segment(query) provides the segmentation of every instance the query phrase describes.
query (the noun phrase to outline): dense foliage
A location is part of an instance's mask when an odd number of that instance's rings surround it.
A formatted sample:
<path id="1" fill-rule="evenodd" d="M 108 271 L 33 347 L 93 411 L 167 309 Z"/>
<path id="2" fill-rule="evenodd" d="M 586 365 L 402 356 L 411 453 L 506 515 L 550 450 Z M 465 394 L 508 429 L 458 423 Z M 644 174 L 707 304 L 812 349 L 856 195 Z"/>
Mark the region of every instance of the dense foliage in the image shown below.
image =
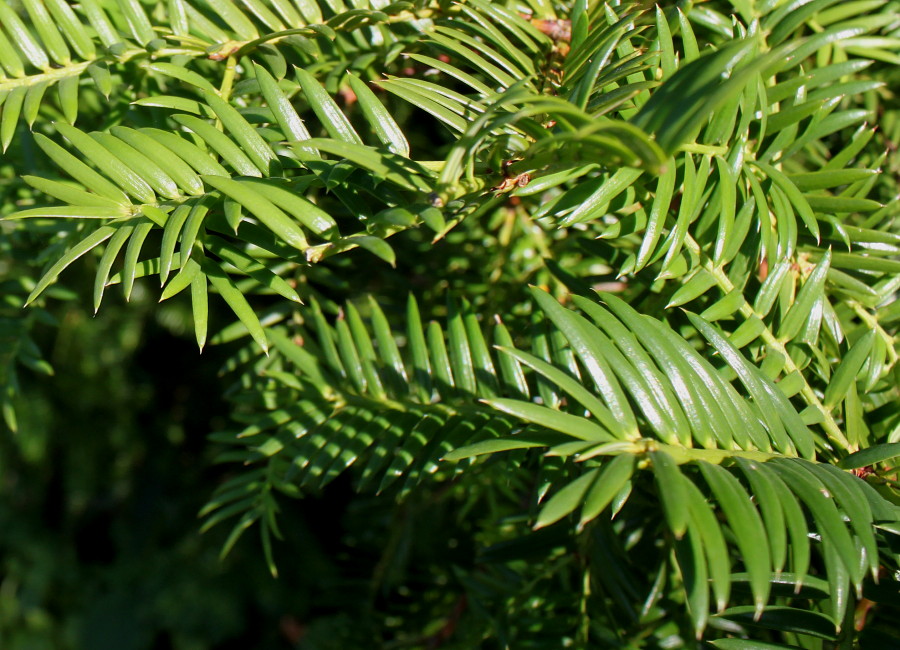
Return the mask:
<path id="1" fill-rule="evenodd" d="M 7 432 L 0 439 L 0 525 L 13 533 L 0 542 L 0 642 L 6 647 L 149 647 L 451 648 L 898 648 L 900 532 L 897 300 L 900 5 L 896 0 L 749 0 L 661 3 L 326 0 L 0 0 L 0 282 L 0 385 Z M 128 505 L 97 550 L 94 494 Z M 115 569 L 90 570 L 92 560 L 116 556 Z M 83 295 L 100 315 L 88 322 Z M 185 350 L 186 332 L 204 353 Z"/>

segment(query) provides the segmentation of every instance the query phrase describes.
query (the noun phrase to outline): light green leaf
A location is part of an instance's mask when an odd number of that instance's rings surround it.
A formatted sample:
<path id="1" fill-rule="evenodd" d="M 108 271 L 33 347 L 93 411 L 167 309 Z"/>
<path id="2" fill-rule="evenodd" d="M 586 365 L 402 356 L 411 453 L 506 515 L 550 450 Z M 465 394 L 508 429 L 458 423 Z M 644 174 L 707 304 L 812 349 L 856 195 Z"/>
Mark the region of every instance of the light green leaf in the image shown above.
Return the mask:
<path id="1" fill-rule="evenodd" d="M 147 185 L 154 192 L 165 198 L 174 199 L 181 195 L 175 182 L 159 165 L 144 154 L 113 135 L 105 133 L 94 133 L 90 136 L 104 147 Z"/>
<path id="2" fill-rule="evenodd" d="M 587 523 L 597 517 L 613 500 L 617 496 L 632 477 L 635 466 L 635 457 L 627 452 L 614 457 L 604 465 L 600 475 L 586 493 L 578 526 L 579 530 Z"/>
<path id="3" fill-rule="evenodd" d="M 242 293 L 225 273 L 216 265 L 206 260 L 201 260 L 200 264 L 203 272 L 211 285 L 218 292 L 247 329 L 254 341 L 268 354 L 268 344 L 265 332 L 258 318 Z M 192 285 L 192 297 L 195 292 Z"/>
<path id="4" fill-rule="evenodd" d="M 294 302 L 302 302 L 296 290 L 286 281 L 248 254 L 218 237 L 208 234 L 204 239 L 204 245 L 206 249 L 237 269 L 255 279 L 263 286 Z M 182 253 L 182 259 L 186 259 Z"/>
<path id="5" fill-rule="evenodd" d="M 262 172 L 241 149 L 241 148 L 224 134 L 205 121 L 190 115 L 174 115 L 172 119 L 191 130 L 227 161 L 235 171 L 242 175 L 249 176 L 262 176 Z M 190 159 L 185 159 L 189 164 L 193 164 Z"/>
<path id="6" fill-rule="evenodd" d="M 400 127 L 371 90 L 368 85 L 351 73 L 348 73 L 348 80 L 351 88 L 355 94 L 366 119 L 381 142 L 394 152 L 405 157 L 409 157 L 409 145 Z"/>
<path id="7" fill-rule="evenodd" d="M 833 374 L 826 389 L 824 397 L 824 406 L 829 409 L 834 408 L 845 396 L 861 370 L 872 348 L 877 333 L 873 330 L 869 330 L 853 344 Z"/>
<path id="8" fill-rule="evenodd" d="M 549 446 L 564 438 L 561 434 L 546 432 L 537 432 L 530 430 L 526 430 L 518 434 L 504 438 L 483 440 L 454 450 L 443 457 L 444 461 L 453 462 L 481 455 L 497 453 L 505 451 Z"/>
<path id="9" fill-rule="evenodd" d="M 47 7 L 53 20 L 60 29 L 60 32 L 64 35 L 80 58 L 87 60 L 94 59 L 96 54 L 94 43 L 87 31 L 68 3 L 63 0 L 43 0 L 43 4 Z"/>
<path id="10" fill-rule="evenodd" d="M 124 216 L 127 208 L 117 202 L 104 196 L 84 191 L 70 184 L 35 176 L 25 175 L 21 178 L 31 186 L 43 193 L 60 200 L 72 206 L 98 207 L 115 209 L 119 211 L 118 216 Z"/>
<path id="11" fill-rule="evenodd" d="M 143 128 L 138 131 L 146 135 L 174 153 L 200 174 L 220 176 L 230 176 L 227 170 L 223 167 L 207 153 L 188 140 L 173 133 L 159 129 Z"/>
<path id="12" fill-rule="evenodd" d="M 784 317 L 778 330 L 778 337 L 783 341 L 788 341 L 794 338 L 800 331 L 802 326 L 812 311 L 816 302 L 823 299 L 822 292 L 830 265 L 832 257 L 830 249 L 828 250 L 804 283 L 792 305 Z"/>
<path id="13" fill-rule="evenodd" d="M 838 466 L 844 469 L 855 469 L 872 466 L 900 456 L 900 442 L 893 442 L 874 445 L 873 446 L 853 453 L 845 457 L 839 461 Z"/>
<path id="14" fill-rule="evenodd" d="M 627 438 L 627 433 L 603 402 L 573 377 L 555 366 L 529 353 L 505 347 L 499 347 L 500 351 L 536 371 L 561 388 L 577 401 L 611 433 L 618 438 Z M 523 392 L 527 392 L 527 388 L 523 383 L 522 388 Z"/>
<path id="15" fill-rule="evenodd" d="M 294 144 L 294 142 L 301 142 L 311 137 L 302 120 L 297 113 L 290 100 L 282 91 L 273 77 L 263 68 L 257 65 L 254 69 L 260 86 L 260 90 L 280 127 L 291 142 L 294 150 L 302 161 L 304 156 L 318 157 L 317 151 L 313 148 Z"/>
<path id="16" fill-rule="evenodd" d="M 10 3 L 4 2 L 0 4 L 0 21 L 13 43 L 15 43 L 18 49 L 32 65 L 45 72 L 50 66 L 50 62 L 46 52 L 34 37 L 16 13 Z M 59 40 L 59 33 L 54 36 Z M 56 61 L 62 65 L 68 62 L 63 63 Z"/>
<path id="17" fill-rule="evenodd" d="M 3 107 L 0 117 L 0 145 L 2 145 L 2 151 L 5 153 L 12 141 L 17 127 L 28 89 L 27 86 L 22 85 L 14 88 L 6 98 Z"/>
<path id="18" fill-rule="evenodd" d="M 503 398 L 489 400 L 482 400 L 491 407 L 519 418 L 568 435 L 577 439 L 595 442 L 604 442 L 616 440 L 606 430 L 587 419 L 528 402 Z"/>
<path id="19" fill-rule="evenodd" d="M 63 123 L 57 123 L 57 129 L 64 136 L 92 163 L 96 166 L 110 179 L 125 191 L 142 203 L 155 203 L 156 197 L 150 186 L 139 176 L 101 144 L 89 135 L 70 125 Z"/>
<path id="20" fill-rule="evenodd" d="M 205 183 L 219 190 L 239 203 L 256 217 L 277 236 L 288 244 L 300 250 L 308 249 L 308 244 L 305 236 L 298 224 L 260 193 L 248 184 L 228 178 L 203 175 L 202 179 Z"/>
<path id="21" fill-rule="evenodd" d="M 134 281 L 136 274 L 139 255 L 144 242 L 149 232 L 153 229 L 155 224 L 147 218 L 143 218 L 141 222 L 136 226 L 132 235 L 129 240 L 124 259 L 121 274 L 121 278 L 123 293 L 126 301 L 130 299 Z"/>
<path id="22" fill-rule="evenodd" d="M 545 313 L 565 335 L 573 349 L 585 366 L 595 385 L 617 421 L 630 433 L 637 431 L 637 424 L 627 399 L 607 360 L 596 344 L 596 330 L 582 317 L 565 309 L 548 294 L 536 288 L 532 288 L 531 293 Z"/>
<path id="23" fill-rule="evenodd" d="M 199 195 L 203 193 L 204 189 L 203 183 L 190 166 L 171 150 L 143 132 L 123 126 L 114 126 L 111 130 L 112 134 L 126 143 L 154 163 L 165 176 L 159 179 L 168 189 L 167 178 L 171 178 L 180 188 L 192 195 Z"/>
<path id="24" fill-rule="evenodd" d="M 149 19 L 146 14 L 139 0 L 119 0 L 118 5 L 122 11 L 136 40 L 143 45 L 146 45 L 156 38 L 156 36 Z"/>
<path id="25" fill-rule="evenodd" d="M 117 229 L 119 225 L 106 225 L 95 230 L 64 253 L 44 274 L 26 299 L 25 306 L 32 302 L 51 284 L 56 280 L 61 272 L 77 259 L 111 237 Z"/>
<path id="26" fill-rule="evenodd" d="M 64 117 L 69 124 L 75 124 L 79 110 L 79 77 L 74 75 L 62 78 L 57 85 L 57 92 Z"/>
<path id="27" fill-rule="evenodd" d="M 301 86 L 302 91 L 309 104 L 330 136 L 337 140 L 353 144 L 363 145 L 363 142 L 337 104 L 328 94 L 319 82 L 308 72 L 300 68 L 295 68 L 295 74 Z"/>
<path id="28" fill-rule="evenodd" d="M 584 496 L 594 483 L 600 471 L 598 468 L 588 471 L 555 493 L 543 506 L 533 527 L 536 530 L 555 523 L 572 512 L 582 504 Z"/>
<path id="29" fill-rule="evenodd" d="M 205 101 L 212 108 L 216 115 L 241 148 L 242 152 L 246 154 L 261 173 L 265 176 L 281 176 L 281 166 L 275 154 L 266 142 L 236 109 L 222 99 L 215 93 L 207 91 L 202 93 Z"/>
<path id="30" fill-rule="evenodd" d="M 111 268 L 122 247 L 129 238 L 135 226 L 127 224 L 120 227 L 109 240 L 98 264 L 94 283 L 93 304 L 95 314 L 100 306 Z"/>

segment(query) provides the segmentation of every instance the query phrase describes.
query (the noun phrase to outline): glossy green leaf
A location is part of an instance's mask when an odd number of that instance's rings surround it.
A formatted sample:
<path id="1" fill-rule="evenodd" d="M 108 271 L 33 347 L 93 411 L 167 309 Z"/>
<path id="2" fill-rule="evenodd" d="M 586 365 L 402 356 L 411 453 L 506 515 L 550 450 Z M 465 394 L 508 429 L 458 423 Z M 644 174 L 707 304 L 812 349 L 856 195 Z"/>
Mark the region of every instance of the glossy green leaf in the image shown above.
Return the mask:
<path id="1" fill-rule="evenodd" d="M 605 332 L 608 338 L 599 335 L 595 336 L 596 343 L 603 351 L 626 388 L 634 397 L 651 426 L 665 442 L 689 444 L 691 417 L 679 407 L 670 382 L 656 367 L 647 350 L 663 351 L 655 334 L 646 339 L 647 349 L 637 341 L 637 337 L 647 338 L 646 323 L 617 298 L 608 294 L 602 295 L 617 318 L 595 303 L 579 296 L 575 298 L 576 304 L 589 315 Z M 666 373 L 679 372 L 666 360 L 663 366 Z M 629 331 L 619 319 L 628 322 L 633 331 Z M 689 400 L 693 400 L 695 393 L 685 393 Z M 683 383 L 680 378 L 675 378 L 676 383 Z"/>
<path id="2" fill-rule="evenodd" d="M 127 224 L 119 227 L 109 240 L 97 266 L 93 290 L 93 306 L 95 314 L 98 311 L 112 266 L 121 249 L 132 233 L 134 226 L 130 224 Z"/>
<path id="3" fill-rule="evenodd" d="M 133 171 L 101 144 L 87 134 L 72 126 L 62 123 L 58 123 L 57 128 L 87 159 L 101 170 L 105 175 L 126 192 L 142 203 L 155 203 L 156 197 L 151 187 L 138 174 Z"/>
<path id="4" fill-rule="evenodd" d="M 19 78 L 25 75 L 24 65 L 16 50 L 2 31 L 0 31 L 0 68 L 5 69 L 9 76 Z"/>
<path id="5" fill-rule="evenodd" d="M 202 273 L 199 265 L 194 259 L 190 259 L 183 264 L 177 274 L 170 280 L 165 285 L 159 299 L 160 302 L 167 300 L 188 288 L 198 273 Z"/>
<path id="6" fill-rule="evenodd" d="M 733 638 L 727 638 L 723 639 L 718 639 L 709 641 L 710 645 L 721 650 L 802 650 L 801 646 L 788 645 L 747 639 Z"/>
<path id="7" fill-rule="evenodd" d="M 578 526 L 580 530 L 585 524 L 594 519 L 610 504 L 632 477 L 635 466 L 635 459 L 633 455 L 625 453 L 614 457 L 604 465 L 598 478 L 590 487 L 585 495 Z"/>
<path id="8" fill-rule="evenodd" d="M 853 183 L 870 178 L 878 174 L 877 170 L 867 169 L 842 169 L 840 170 L 825 170 L 813 172 L 791 174 L 787 177 L 796 187 L 802 191 L 828 189 Z"/>
<path id="9" fill-rule="evenodd" d="M 155 163 L 165 175 L 173 180 L 182 190 L 192 195 L 199 195 L 203 193 L 205 187 L 199 177 L 188 164 L 172 151 L 145 133 L 137 130 L 122 126 L 116 126 L 111 129 L 112 134 L 123 141 Z M 166 178 L 161 178 L 160 179 L 167 187 Z"/>
<path id="10" fill-rule="evenodd" d="M 463 320 L 463 316 L 456 302 L 451 299 L 448 303 L 447 329 L 448 335 L 448 349 L 451 366 L 456 386 L 469 394 L 476 394 L 476 386 L 475 371 L 473 366 L 472 355 Z"/>
<path id="11" fill-rule="evenodd" d="M 200 174 L 222 176 L 230 176 L 226 169 L 215 160 L 206 152 L 184 138 L 173 133 L 157 129 L 146 128 L 138 130 L 174 153 L 186 163 Z"/>
<path id="12" fill-rule="evenodd" d="M 229 27 L 235 31 L 242 40 L 252 40 L 258 36 L 258 32 L 247 16 L 230 0 L 205 0 L 216 14 L 222 18 Z"/>
<path id="13" fill-rule="evenodd" d="M 535 530 L 555 523 L 572 512 L 582 504 L 585 494 L 595 482 L 600 471 L 599 469 L 594 469 L 587 472 L 564 487 L 552 496 L 543 506 L 534 525 Z"/>
<path id="14" fill-rule="evenodd" d="M 728 603 L 731 590 L 731 563 L 725 540 L 715 515 L 697 486 L 691 481 L 685 478 L 686 496 L 688 500 L 690 519 L 690 526 L 701 539 L 708 565 L 708 570 L 718 612 L 724 610 Z"/>
<path id="15" fill-rule="evenodd" d="M 27 86 L 17 86 L 10 93 L 4 103 L 0 117 L 0 144 L 4 153 L 12 142 L 21 114 L 27 91 Z"/>
<path id="16" fill-rule="evenodd" d="M 235 314 L 247 329 L 250 335 L 267 355 L 268 352 L 268 344 L 265 332 L 252 308 L 242 293 L 231 280 L 218 266 L 203 259 L 200 263 L 203 272 L 211 285 L 222 297 Z M 192 285 L 192 295 L 195 293 Z"/>
<path id="17" fill-rule="evenodd" d="M 362 359 L 357 348 L 345 318 L 342 313 L 335 324 L 337 349 L 340 355 L 341 363 L 352 383 L 354 389 L 357 393 L 364 394 L 367 388 Z"/>
<path id="18" fill-rule="evenodd" d="M 803 195 L 794 183 L 780 171 L 768 164 L 758 161 L 755 164 L 765 171 L 768 177 L 773 181 L 776 186 L 784 192 L 809 230 L 812 235 L 818 240 L 820 235 L 819 227 L 815 215 L 807 197 Z"/>
<path id="19" fill-rule="evenodd" d="M 301 86 L 302 91 L 309 104 L 330 136 L 337 140 L 353 144 L 363 144 L 361 139 L 336 103 L 328 94 L 322 86 L 311 74 L 300 68 L 295 68 L 295 74 Z"/>
<path id="20" fill-rule="evenodd" d="M 827 536 L 833 545 L 845 569 L 857 584 L 862 580 L 862 574 L 858 567 L 856 548 L 835 504 L 830 493 L 821 482 L 807 471 L 791 462 L 780 462 L 770 465 L 799 497 L 811 512 L 819 529 Z"/>
<path id="21" fill-rule="evenodd" d="M 35 176 L 25 175 L 21 178 L 31 186 L 43 193 L 53 197 L 73 206 L 80 206 L 106 208 L 118 210 L 118 216 L 125 216 L 125 207 L 117 202 L 102 195 L 84 191 L 70 184 Z"/>
<path id="22" fill-rule="evenodd" d="M 295 110 L 290 100 L 282 91 L 273 77 L 262 67 L 256 65 L 255 70 L 260 89 L 279 126 L 292 143 L 307 140 L 311 137 L 304 123 Z M 305 156 L 319 157 L 316 150 L 310 147 L 295 146 L 294 150 Z"/>
<path id="23" fill-rule="evenodd" d="M 61 79 L 57 85 L 57 91 L 59 102 L 66 120 L 70 124 L 74 124 L 77 118 L 79 110 L 79 77 L 73 75 Z"/>
<path id="24" fill-rule="evenodd" d="M 253 163 L 248 155 L 242 151 L 240 147 L 223 133 L 205 121 L 190 115 L 176 115 L 172 118 L 195 133 L 214 150 L 239 174 L 247 176 L 262 176 L 260 169 Z M 189 164 L 193 164 L 190 159 L 185 159 Z"/>
<path id="25" fill-rule="evenodd" d="M 9 3 L 0 3 L 0 21 L 12 42 L 16 44 L 17 48 L 33 66 L 43 71 L 47 70 L 51 65 L 47 53 L 32 34 Z M 46 28 L 48 26 L 45 22 L 45 31 L 51 31 Z M 56 33 L 56 39 L 60 34 Z M 42 40 L 45 34 L 41 34 Z M 65 64 L 57 60 L 57 63 Z M 52 24 L 48 27 L 53 28 Z"/>
<path id="26" fill-rule="evenodd" d="M 651 98 L 632 119 L 632 123 L 647 131 L 655 133 L 657 142 L 667 154 L 674 152 L 678 146 L 693 139 L 700 130 L 708 117 L 731 96 L 741 92 L 744 86 L 758 70 L 764 67 L 773 56 L 750 56 L 756 46 L 750 38 L 736 41 L 693 61 L 692 51 L 687 53 L 686 64 L 681 66 Z M 684 36 L 688 32 L 683 32 L 683 43 L 692 49 L 697 46 Z M 747 65 L 734 69 L 738 63 L 749 58 Z M 731 71 L 731 75 L 726 81 L 722 81 L 723 73 Z M 682 30 L 688 22 L 682 19 Z"/>
<path id="27" fill-rule="evenodd" d="M 150 43 L 156 36 L 149 19 L 142 6 L 139 0 L 120 0 L 119 5 L 129 25 L 131 31 L 137 41 L 143 45 Z"/>
<path id="28" fill-rule="evenodd" d="M 833 374 L 824 395 L 824 404 L 826 408 L 832 408 L 842 400 L 850 388 L 851 384 L 855 381 L 870 353 L 876 334 L 875 330 L 870 330 L 857 340 L 851 347 Z"/>
<path id="29" fill-rule="evenodd" d="M 508 330 L 500 319 L 495 317 L 496 323 L 494 334 L 495 348 L 500 351 L 497 360 L 504 391 L 513 397 L 521 399 L 527 396 L 530 391 L 521 365 L 516 357 L 517 352 L 514 347 L 514 343 Z"/>
<path id="30" fill-rule="evenodd" d="M 741 458 L 735 458 L 736 462 L 749 483 L 753 493 L 758 502 L 767 533 L 774 573 L 780 573 L 785 566 L 787 549 L 787 530 L 785 522 L 785 513 L 778 496 L 778 490 L 782 488 L 782 484 L 773 480 L 769 472 L 763 470 L 760 463 Z"/>
<path id="31" fill-rule="evenodd" d="M 281 166 L 273 151 L 265 141 L 256 131 L 240 114 L 237 110 L 214 93 L 207 91 L 203 93 L 204 101 L 210 106 L 240 147 L 242 152 L 247 155 L 260 172 L 265 176 L 281 176 Z"/>
<path id="32" fill-rule="evenodd" d="M 299 225 L 274 204 L 248 184 L 228 178 L 217 176 L 202 176 L 203 182 L 219 190 L 239 203 L 257 218 L 276 235 L 288 244 L 300 250 L 305 250 L 308 246 L 306 238 Z"/>
<path id="33" fill-rule="evenodd" d="M 49 85 L 49 81 L 44 81 L 32 85 L 26 89 L 24 100 L 22 101 L 21 114 L 26 123 L 32 128 L 34 122 L 37 118 L 45 92 Z"/>
<path id="34" fill-rule="evenodd" d="M 214 114 L 211 108 L 196 100 L 178 96 L 160 95 L 155 95 L 151 97 L 140 98 L 133 101 L 132 105 L 149 107 L 164 108 L 180 112 L 207 117 L 213 117 Z"/>
<path id="35" fill-rule="evenodd" d="M 128 242 L 121 272 L 121 279 L 123 294 L 126 300 L 130 299 L 136 274 L 138 261 L 143 244 L 149 232 L 153 229 L 155 224 L 148 219 L 144 218 L 136 227 Z"/>
<path id="36" fill-rule="evenodd" d="M 500 351 L 536 371 L 558 386 L 576 400 L 611 433 L 617 437 L 626 438 L 626 432 L 607 407 L 599 398 L 589 391 L 578 381 L 570 375 L 551 364 L 530 353 L 508 348 L 500 347 Z M 525 387 L 522 383 L 523 392 Z"/>
<path id="37" fill-rule="evenodd" d="M 877 543 L 872 528 L 873 514 L 857 478 L 848 473 L 842 471 L 829 464 L 823 464 L 816 467 L 815 475 L 826 487 L 840 505 L 845 514 L 849 517 L 851 528 L 856 537 L 856 541 L 862 548 L 865 558 L 859 558 L 860 563 L 869 567 L 873 578 L 877 577 L 880 569 L 879 564 Z"/>
<path id="38" fill-rule="evenodd" d="M 132 171 L 154 192 L 165 198 L 174 199 L 180 196 L 178 187 L 173 179 L 158 164 L 143 153 L 113 135 L 102 133 L 94 133 L 90 136 L 106 149 L 126 167 Z"/>
<path id="39" fill-rule="evenodd" d="M 648 263 L 655 251 L 663 230 L 674 190 L 676 179 L 676 167 L 674 161 L 670 159 L 666 164 L 665 171 L 661 174 L 656 186 L 655 197 L 648 218 L 648 224 L 635 263 L 635 271 L 640 270 Z"/>
<path id="40" fill-rule="evenodd" d="M 832 258 L 830 249 L 820 261 L 804 283 L 793 304 L 784 318 L 778 330 L 778 337 L 783 340 L 791 340 L 799 333 L 800 329 L 812 310 L 816 301 L 821 300 L 821 293 Z"/>
<path id="41" fill-rule="evenodd" d="M 856 469 L 864 467 L 873 466 L 896 457 L 900 457 L 900 442 L 893 442 L 874 445 L 871 447 L 857 451 L 845 457 L 839 461 L 838 466 L 844 469 Z"/>
<path id="42" fill-rule="evenodd" d="M 532 294 L 545 313 L 565 335 L 574 350 L 585 366 L 599 392 L 617 421 L 623 424 L 626 431 L 635 431 L 637 427 L 636 421 L 622 389 L 607 361 L 596 344 L 594 330 L 584 318 L 563 308 L 545 292 L 532 288 Z"/>
<path id="43" fill-rule="evenodd" d="M 285 280 L 274 273 L 247 253 L 218 237 L 207 235 L 204 239 L 204 245 L 206 249 L 237 269 L 255 279 L 263 286 L 294 302 L 302 302 L 296 290 Z M 186 259 L 184 252 L 181 259 Z"/>
<path id="44" fill-rule="evenodd" d="M 519 418 L 568 435 L 581 440 L 600 442 L 611 441 L 615 439 L 604 429 L 587 419 L 562 412 L 544 406 L 510 399 L 503 398 L 483 401 L 491 407 Z"/>
<path id="45" fill-rule="evenodd" d="M 688 313 L 688 318 L 701 333 L 723 357 L 731 368 L 737 373 L 748 392 L 760 404 L 765 404 L 769 406 L 760 410 L 774 443 L 782 452 L 793 455 L 795 449 L 803 458 L 811 458 L 814 454 L 814 445 L 812 435 L 782 393 L 764 379 L 759 370 L 752 366 L 730 342 L 713 326 L 693 314 Z"/>
<path id="46" fill-rule="evenodd" d="M 361 80 L 350 72 L 347 77 L 351 88 L 355 94 L 366 119 L 381 142 L 394 152 L 405 157 L 409 157 L 409 145 L 400 127 L 369 87 Z"/>
<path id="47" fill-rule="evenodd" d="M 94 43 L 89 34 L 68 3 L 63 0 L 42 0 L 63 36 L 68 40 L 79 57 L 85 60 L 95 59 L 96 52 Z"/>
<path id="48" fill-rule="evenodd" d="M 36 284 L 26 300 L 26 306 L 36 299 L 49 285 L 55 282 L 61 272 L 77 259 L 111 237 L 115 233 L 117 226 L 108 225 L 102 226 L 91 233 L 68 250 L 48 269 Z"/>
<path id="49" fill-rule="evenodd" d="M 662 508 L 669 526 L 676 538 L 681 538 L 687 529 L 690 517 L 687 490 L 685 483 L 688 479 L 683 476 L 671 456 L 662 451 L 651 451 L 649 455 Z"/>
<path id="50" fill-rule="evenodd" d="M 549 433 L 537 433 L 530 430 L 526 430 L 514 436 L 497 439 L 484 440 L 457 449 L 445 455 L 443 459 L 449 462 L 453 462 L 481 455 L 497 453 L 506 451 L 550 446 L 561 438 L 561 434 Z"/>
<path id="51" fill-rule="evenodd" d="M 755 604 L 750 609 L 758 617 L 764 610 L 769 596 L 770 586 L 769 581 L 771 561 L 768 546 L 759 543 L 766 535 L 763 523 L 749 496 L 735 477 L 722 467 L 701 462 L 699 466 L 733 532 L 748 574 Z"/>
<path id="52" fill-rule="evenodd" d="M 480 396 L 491 398 L 498 396 L 500 389 L 497 374 L 492 357 L 485 341 L 481 325 L 469 305 L 464 303 L 463 308 L 463 318 L 466 335 L 472 356 L 473 366 Z"/>
<path id="53" fill-rule="evenodd" d="M 320 138 L 312 138 L 308 142 L 314 148 L 346 159 L 358 166 L 371 171 L 379 179 L 385 179 L 405 189 L 416 191 L 430 190 L 431 186 L 421 177 L 426 173 L 424 169 L 411 162 L 392 154 L 363 145 L 336 140 Z"/>
<path id="54" fill-rule="evenodd" d="M 105 47 L 110 47 L 119 44 L 122 40 L 114 26 L 100 4 L 98 0 L 85 0 L 79 3 L 83 11 Z"/>

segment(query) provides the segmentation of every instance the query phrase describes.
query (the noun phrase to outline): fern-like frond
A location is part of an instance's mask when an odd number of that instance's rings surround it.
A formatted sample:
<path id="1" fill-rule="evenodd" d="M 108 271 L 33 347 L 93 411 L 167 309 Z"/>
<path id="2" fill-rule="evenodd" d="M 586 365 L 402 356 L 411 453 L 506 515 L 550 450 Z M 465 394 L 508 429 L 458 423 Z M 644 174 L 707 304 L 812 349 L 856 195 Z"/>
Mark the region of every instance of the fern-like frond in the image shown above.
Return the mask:
<path id="1" fill-rule="evenodd" d="M 591 522 L 615 501 L 617 511 L 631 494 L 654 486 L 669 528 L 698 638 L 702 635 L 710 608 L 710 588 L 722 617 L 740 616 L 742 608 L 727 609 L 733 580 L 726 540 L 734 540 L 748 576 L 756 617 L 764 613 L 773 583 L 786 568 L 800 585 L 811 568 L 810 528 L 819 531 L 826 542 L 815 548 L 822 559 L 832 598 L 829 611 L 831 637 L 843 624 L 848 600 L 839 596 L 853 587 L 859 594 L 866 576 L 878 577 L 883 554 L 892 557 L 880 525 L 900 520 L 900 509 L 862 480 L 827 463 L 815 463 L 815 446 L 823 446 L 775 385 L 743 357 L 715 328 L 693 314 L 691 321 L 723 357 L 742 385 L 742 394 L 683 339 L 653 318 L 639 314 L 614 296 L 605 295 L 606 308 L 586 299 L 575 300 L 595 324 L 561 306 L 545 293 L 534 292 L 541 309 L 567 339 L 584 370 L 580 381 L 561 368 L 514 350 L 501 350 L 554 383 L 584 410 L 583 414 L 563 413 L 522 400 L 490 399 L 486 403 L 519 419 L 560 433 L 570 441 L 548 446 L 548 455 L 570 458 L 585 468 L 546 502 L 536 520 L 536 528 L 549 525 L 579 510 L 579 527 Z M 512 436 L 507 440 L 488 440 L 453 451 L 447 461 L 534 445 L 533 438 Z M 887 449 L 868 455 L 876 463 L 897 450 Z M 728 531 L 716 520 L 712 508 L 722 513 Z M 759 503 L 754 506 L 747 485 Z"/>
<path id="2" fill-rule="evenodd" d="M 84 190 L 46 178 L 26 177 L 26 183 L 67 205 L 23 210 L 6 218 L 70 218 L 107 221 L 99 229 L 90 230 L 49 268 L 27 299 L 33 302 L 76 258 L 105 243 L 95 284 L 94 301 L 97 309 L 108 284 L 122 283 L 127 299 L 136 277 L 158 273 L 163 286 L 163 300 L 192 287 L 197 338 L 201 348 L 205 341 L 208 287 L 220 294 L 264 349 L 268 346 L 259 322 L 233 278 L 248 276 L 260 287 L 299 302 L 297 293 L 281 275 L 359 246 L 393 265 L 394 254 L 385 237 L 423 222 L 439 232 L 446 226 L 427 201 L 434 180 L 432 171 L 407 157 L 408 145 L 386 109 L 362 81 L 351 76 L 364 121 L 372 127 L 374 143 L 366 144 L 334 100 L 310 74 L 297 69 L 298 82 L 287 91 L 304 97 L 327 138 L 313 138 L 286 94 L 265 69 L 256 68 L 257 80 L 269 109 L 239 109 L 222 99 L 202 77 L 160 62 L 152 69 L 193 85 L 204 101 L 192 103 L 193 114 L 173 113 L 170 119 L 184 130 L 179 134 L 154 128 L 113 127 L 109 133 L 87 133 L 67 124 L 56 125 L 78 155 L 41 135 L 35 136 L 41 149 Z M 159 255 L 141 260 L 141 252 L 150 232 L 161 229 Z M 324 191 L 339 200 L 330 213 L 317 205 L 313 197 Z M 171 108 L 171 103 L 159 98 L 142 101 L 143 105 Z M 286 263 L 277 274 L 268 268 L 272 255 Z M 122 272 L 113 275 L 113 266 L 124 249 Z M 209 118 L 217 120 L 224 129 L 219 131 Z"/>
<path id="3" fill-rule="evenodd" d="M 287 330 L 269 329 L 273 350 L 256 368 L 262 379 L 252 386 L 238 389 L 234 397 L 252 411 L 243 417 L 247 425 L 241 432 L 217 434 L 216 440 L 232 447 L 221 459 L 263 465 L 264 480 L 254 480 L 251 490 L 244 472 L 221 486 L 203 513 L 209 516 L 207 526 L 263 507 L 272 489 L 293 496 L 318 490 L 350 468 L 355 470 L 359 489 L 381 492 L 390 489 L 401 499 L 425 479 L 458 477 L 466 465 L 441 463 L 443 456 L 477 438 L 504 439 L 513 429 L 516 420 L 477 400 L 502 396 L 528 398 L 532 392 L 518 360 L 492 351 L 489 342 L 512 347 L 512 338 L 502 322 L 496 321 L 491 335 L 466 306 L 451 302 L 444 326 L 433 320 L 424 326 L 415 300 L 410 296 L 405 316 L 406 328 L 402 333 L 392 331 L 381 308 L 372 299 L 358 307 L 349 302 L 331 324 L 315 300 L 299 311 L 303 326 Z M 524 438 L 533 437 L 532 445 L 545 444 L 550 434 L 541 430 L 523 434 Z M 401 350 L 397 339 L 406 340 Z"/>

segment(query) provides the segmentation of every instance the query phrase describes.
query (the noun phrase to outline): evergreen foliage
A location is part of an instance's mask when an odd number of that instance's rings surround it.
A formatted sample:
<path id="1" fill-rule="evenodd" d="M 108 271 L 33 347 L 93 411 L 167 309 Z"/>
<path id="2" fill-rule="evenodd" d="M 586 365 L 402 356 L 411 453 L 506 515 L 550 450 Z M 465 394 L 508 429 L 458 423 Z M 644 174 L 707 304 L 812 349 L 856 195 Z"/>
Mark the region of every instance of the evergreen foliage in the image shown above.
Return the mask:
<path id="1" fill-rule="evenodd" d="M 229 424 L 209 435 L 230 470 L 201 511 L 203 530 L 227 526 L 224 555 L 251 529 L 273 575 L 291 552 L 280 542 L 284 502 L 319 494 L 340 477 L 391 517 L 388 546 L 364 589 L 407 601 L 373 608 L 340 647 L 503 648 L 883 648 L 897 646 L 900 504 L 895 463 L 900 453 L 897 346 L 900 232 L 898 228 L 900 5 L 896 0 L 745 0 L 662 3 L 329 0 L 0 0 L 0 118 L 3 280 L 0 369 L 5 424 L 15 432 L 20 370 L 51 373 L 31 335 L 77 267 L 90 268 L 94 310 L 160 282 L 159 299 L 189 303 L 197 346 L 228 346 L 221 387 L 230 404 Z M 432 548 L 417 565 L 409 520 L 424 520 L 440 511 L 443 540 L 472 550 L 468 559 Z"/>

